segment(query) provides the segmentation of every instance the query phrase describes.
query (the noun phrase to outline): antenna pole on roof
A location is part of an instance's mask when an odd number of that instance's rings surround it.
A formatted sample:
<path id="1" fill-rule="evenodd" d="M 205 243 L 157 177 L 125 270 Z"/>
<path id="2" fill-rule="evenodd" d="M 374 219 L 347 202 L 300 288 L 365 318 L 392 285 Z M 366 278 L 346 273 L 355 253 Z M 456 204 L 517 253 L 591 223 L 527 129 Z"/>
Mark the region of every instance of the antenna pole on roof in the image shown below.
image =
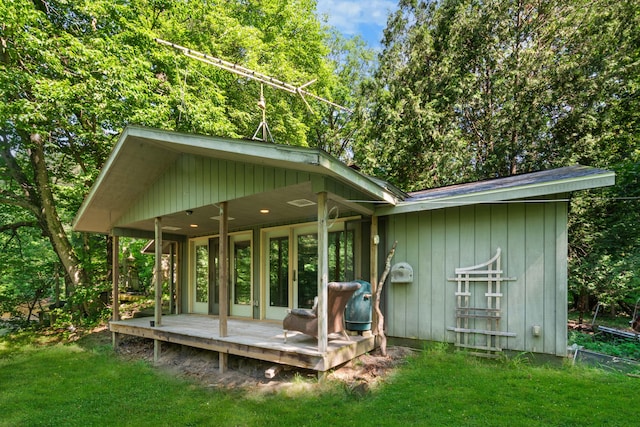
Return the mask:
<path id="1" fill-rule="evenodd" d="M 258 107 L 262 110 L 262 120 L 252 138 L 253 140 L 257 140 L 266 142 L 268 137 L 273 144 L 274 141 L 267 124 L 266 119 L 266 103 L 263 92 L 263 85 L 261 85 L 260 99 L 258 103 Z M 257 137 L 258 133 L 262 128 L 262 138 Z"/>

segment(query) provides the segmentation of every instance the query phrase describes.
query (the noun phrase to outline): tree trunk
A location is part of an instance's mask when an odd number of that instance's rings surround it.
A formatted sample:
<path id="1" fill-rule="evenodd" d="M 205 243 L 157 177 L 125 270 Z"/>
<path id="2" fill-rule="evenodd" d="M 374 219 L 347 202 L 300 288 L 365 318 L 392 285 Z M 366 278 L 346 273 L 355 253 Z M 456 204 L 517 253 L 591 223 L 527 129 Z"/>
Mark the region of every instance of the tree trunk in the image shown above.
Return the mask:
<path id="1" fill-rule="evenodd" d="M 88 283 L 87 276 L 66 234 L 57 212 L 54 198 L 51 189 L 45 158 L 43 138 L 38 134 L 32 134 L 30 137 L 33 147 L 30 154 L 31 161 L 34 171 L 34 184 L 39 203 L 37 216 L 44 235 L 48 237 L 54 249 L 64 268 L 73 288 L 69 290 L 72 294 L 76 287 Z"/>

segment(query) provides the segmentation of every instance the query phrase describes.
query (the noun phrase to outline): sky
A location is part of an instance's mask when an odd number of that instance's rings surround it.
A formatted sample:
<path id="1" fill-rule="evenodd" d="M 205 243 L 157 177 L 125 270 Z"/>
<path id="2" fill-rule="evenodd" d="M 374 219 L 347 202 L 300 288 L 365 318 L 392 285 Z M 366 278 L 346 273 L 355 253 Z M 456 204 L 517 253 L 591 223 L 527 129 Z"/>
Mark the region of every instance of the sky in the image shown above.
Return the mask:
<path id="1" fill-rule="evenodd" d="M 317 0 L 317 9 L 320 15 L 326 14 L 328 18 L 328 24 L 336 28 L 346 36 L 360 35 L 368 44 L 371 48 L 379 48 L 383 30 L 386 26 L 387 18 L 388 14 L 396 9 L 397 4 L 397 0 Z"/>

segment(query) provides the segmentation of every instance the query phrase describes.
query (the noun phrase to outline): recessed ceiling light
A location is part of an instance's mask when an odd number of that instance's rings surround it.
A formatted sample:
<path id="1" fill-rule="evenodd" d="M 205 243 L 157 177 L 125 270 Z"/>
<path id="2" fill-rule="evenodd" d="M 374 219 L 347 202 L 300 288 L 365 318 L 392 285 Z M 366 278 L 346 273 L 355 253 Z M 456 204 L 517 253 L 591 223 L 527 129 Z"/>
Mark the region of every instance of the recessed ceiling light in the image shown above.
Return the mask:
<path id="1" fill-rule="evenodd" d="M 190 227 L 193 228 L 198 228 L 198 224 L 190 224 Z"/>
<path id="2" fill-rule="evenodd" d="M 258 211 L 262 214 L 267 214 L 271 211 L 268 209 L 260 209 L 260 211 Z"/>
<path id="3" fill-rule="evenodd" d="M 306 199 L 295 199 L 297 200 L 288 201 L 287 203 L 297 207 L 305 207 L 315 205 L 316 203 L 310 200 Z"/>

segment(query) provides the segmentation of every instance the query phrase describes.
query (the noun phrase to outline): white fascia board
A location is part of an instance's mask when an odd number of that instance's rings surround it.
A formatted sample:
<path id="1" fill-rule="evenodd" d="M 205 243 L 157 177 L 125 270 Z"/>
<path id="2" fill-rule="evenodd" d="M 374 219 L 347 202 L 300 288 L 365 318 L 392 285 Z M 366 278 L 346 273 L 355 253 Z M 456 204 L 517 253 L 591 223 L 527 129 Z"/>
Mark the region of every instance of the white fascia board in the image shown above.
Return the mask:
<path id="1" fill-rule="evenodd" d="M 123 145 L 129 134 L 130 130 L 128 127 L 124 129 L 106 161 L 102 167 L 97 177 L 76 214 L 72 223 L 72 227 L 75 231 L 79 221 L 83 216 L 95 197 L 98 190 L 101 186 L 102 183 L 108 175 L 113 164 L 120 154 Z"/>
<path id="2" fill-rule="evenodd" d="M 272 144 L 252 141 L 173 132 L 139 127 L 130 127 L 128 135 L 146 139 L 153 143 L 181 152 L 194 152 L 211 157 L 231 158 L 243 158 L 257 164 L 274 162 L 290 163 L 300 165 L 319 165 L 319 154 L 307 148 Z"/>
<path id="3" fill-rule="evenodd" d="M 595 175 L 590 175 L 536 184 L 525 185 L 511 188 L 491 190 L 461 195 L 412 201 L 401 202 L 394 206 L 387 206 L 376 208 L 376 215 L 381 216 L 438 209 L 475 204 L 488 204 L 517 199 L 526 199 L 555 194 L 560 194 L 589 189 L 615 185 L 615 172 L 608 171 Z"/>
<path id="4" fill-rule="evenodd" d="M 358 187 L 360 190 L 377 198 L 374 202 L 382 201 L 395 206 L 398 202 L 398 198 L 389 191 L 365 176 L 347 166 L 341 162 L 335 160 L 327 154 L 319 156 L 320 166 L 332 173 L 332 175 L 346 182 L 352 186 Z"/>

